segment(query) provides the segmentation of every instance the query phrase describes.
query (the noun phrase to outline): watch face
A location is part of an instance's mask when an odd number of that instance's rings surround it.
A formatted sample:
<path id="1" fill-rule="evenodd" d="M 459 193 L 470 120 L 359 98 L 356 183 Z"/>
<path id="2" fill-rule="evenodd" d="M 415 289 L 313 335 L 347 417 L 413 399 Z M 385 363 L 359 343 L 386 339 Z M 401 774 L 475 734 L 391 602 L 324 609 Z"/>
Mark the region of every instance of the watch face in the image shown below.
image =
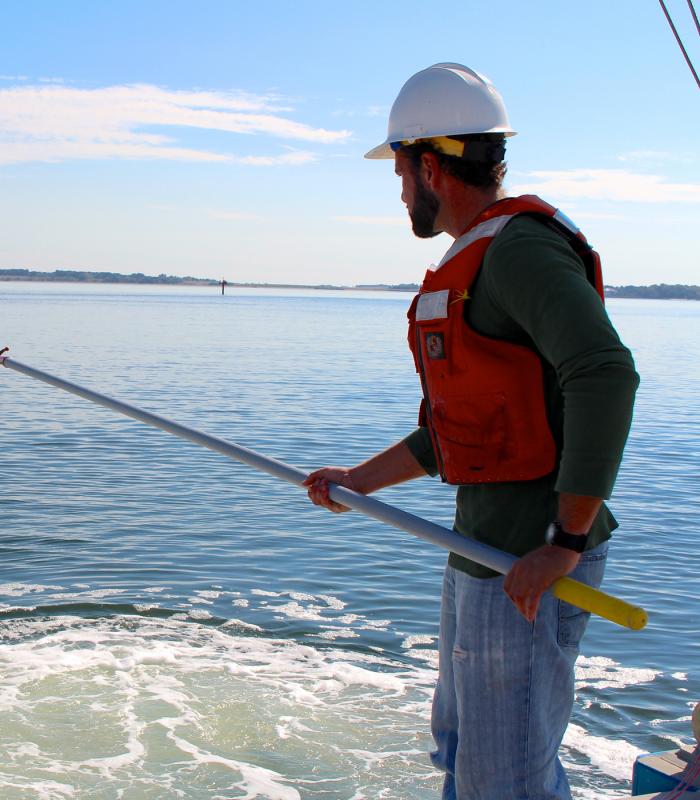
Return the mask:
<path id="1" fill-rule="evenodd" d="M 581 535 L 571 534 L 565 531 L 557 521 L 549 525 L 545 533 L 545 542 L 549 545 L 553 545 L 561 547 L 580 553 L 584 551 L 588 537 L 587 535 Z"/>
<path id="2" fill-rule="evenodd" d="M 553 543 L 554 537 L 556 533 L 556 527 L 554 523 L 551 523 L 547 528 L 545 532 L 545 543 L 550 545 Z"/>

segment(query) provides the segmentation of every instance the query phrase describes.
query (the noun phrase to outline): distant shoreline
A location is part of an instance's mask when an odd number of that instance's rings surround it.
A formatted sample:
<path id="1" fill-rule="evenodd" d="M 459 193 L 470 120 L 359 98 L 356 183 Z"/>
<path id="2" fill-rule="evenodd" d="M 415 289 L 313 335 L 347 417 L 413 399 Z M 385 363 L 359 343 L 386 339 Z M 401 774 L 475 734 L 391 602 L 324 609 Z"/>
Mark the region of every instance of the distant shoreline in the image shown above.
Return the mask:
<path id="1" fill-rule="evenodd" d="M 220 286 L 222 281 L 209 278 L 182 277 L 165 275 L 149 276 L 142 273 L 123 274 L 108 272 L 96 272 L 72 270 L 57 270 L 46 272 L 23 269 L 2 269 L 0 273 L 0 282 L 17 281 L 27 282 L 144 285 L 199 286 L 205 287 Z M 606 297 L 615 298 L 700 300 L 700 286 L 674 284 L 655 284 L 648 286 L 605 286 Z M 233 288 L 292 289 L 350 291 L 390 291 L 417 292 L 420 285 L 411 283 L 397 284 L 362 284 L 351 286 L 324 284 L 292 284 L 225 281 L 225 286 Z"/>

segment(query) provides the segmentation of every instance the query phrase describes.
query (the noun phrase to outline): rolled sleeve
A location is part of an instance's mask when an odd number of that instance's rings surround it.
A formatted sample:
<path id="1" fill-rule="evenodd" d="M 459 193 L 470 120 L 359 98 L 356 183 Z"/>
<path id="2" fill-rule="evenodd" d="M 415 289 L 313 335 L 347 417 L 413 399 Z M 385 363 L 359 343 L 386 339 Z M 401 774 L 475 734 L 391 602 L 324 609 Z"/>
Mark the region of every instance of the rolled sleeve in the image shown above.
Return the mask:
<path id="1" fill-rule="evenodd" d="M 406 437 L 403 442 L 419 464 L 425 471 L 429 475 L 435 477 L 438 473 L 437 464 L 431 439 L 428 431 L 426 427 L 419 427 Z"/>

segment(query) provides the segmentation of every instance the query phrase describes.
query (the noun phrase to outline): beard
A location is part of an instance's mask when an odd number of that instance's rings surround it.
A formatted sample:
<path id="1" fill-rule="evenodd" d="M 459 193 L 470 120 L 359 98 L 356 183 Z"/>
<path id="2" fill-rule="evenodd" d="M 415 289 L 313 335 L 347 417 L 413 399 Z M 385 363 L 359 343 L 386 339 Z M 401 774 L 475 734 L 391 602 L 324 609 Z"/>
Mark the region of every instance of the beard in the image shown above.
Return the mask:
<path id="1" fill-rule="evenodd" d="M 439 209 L 439 200 L 424 184 L 420 176 L 416 174 L 414 184 L 414 199 L 413 208 L 408 212 L 412 223 L 412 229 L 415 235 L 420 238 L 432 238 L 438 235 L 441 231 L 434 231 L 434 225 Z"/>

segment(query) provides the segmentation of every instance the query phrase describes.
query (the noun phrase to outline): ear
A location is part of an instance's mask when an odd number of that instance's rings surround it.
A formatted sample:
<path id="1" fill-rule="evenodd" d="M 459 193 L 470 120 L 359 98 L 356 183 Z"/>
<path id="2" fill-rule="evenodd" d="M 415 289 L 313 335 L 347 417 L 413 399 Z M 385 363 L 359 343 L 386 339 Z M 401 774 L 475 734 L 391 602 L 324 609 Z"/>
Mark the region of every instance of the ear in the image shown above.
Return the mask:
<path id="1" fill-rule="evenodd" d="M 421 176 L 425 184 L 431 191 L 435 191 L 437 185 L 440 181 L 443 174 L 437 156 L 431 152 L 426 152 L 421 155 Z"/>

